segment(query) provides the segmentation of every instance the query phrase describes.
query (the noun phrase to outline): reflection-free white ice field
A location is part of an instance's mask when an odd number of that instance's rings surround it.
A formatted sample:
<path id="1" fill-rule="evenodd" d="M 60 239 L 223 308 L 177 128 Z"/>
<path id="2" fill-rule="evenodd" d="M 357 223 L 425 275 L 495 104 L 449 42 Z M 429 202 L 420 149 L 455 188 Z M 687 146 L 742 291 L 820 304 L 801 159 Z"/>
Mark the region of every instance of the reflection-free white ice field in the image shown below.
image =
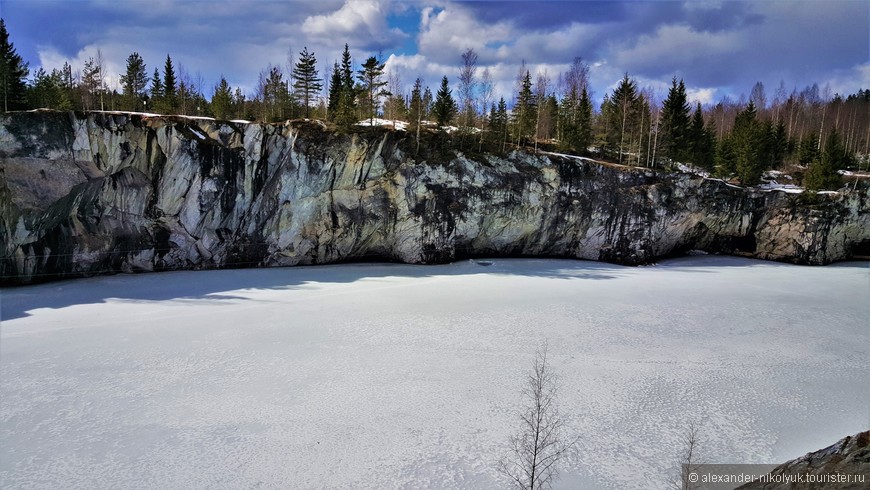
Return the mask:
<path id="1" fill-rule="evenodd" d="M 352 265 L 111 276 L 2 290 L 0 349 L 0 488 L 489 488 L 502 486 L 494 465 L 517 422 L 515 414 L 524 378 L 539 342 L 548 340 L 551 363 L 561 378 L 561 407 L 579 441 L 562 471 L 561 488 L 664 488 L 675 464 L 683 429 L 691 419 L 702 423 L 706 462 L 781 462 L 870 427 L 870 271 L 865 261 L 813 268 L 727 257 L 690 257 L 639 268 L 566 260 L 495 260 L 490 267 L 464 262 L 444 266 Z"/>

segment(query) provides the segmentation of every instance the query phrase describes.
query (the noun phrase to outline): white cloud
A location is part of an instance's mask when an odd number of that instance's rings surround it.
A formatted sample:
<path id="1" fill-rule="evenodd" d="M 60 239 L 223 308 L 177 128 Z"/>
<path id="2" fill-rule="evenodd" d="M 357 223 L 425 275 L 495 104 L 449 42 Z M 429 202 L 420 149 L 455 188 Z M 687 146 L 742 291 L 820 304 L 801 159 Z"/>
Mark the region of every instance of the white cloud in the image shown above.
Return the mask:
<path id="1" fill-rule="evenodd" d="M 699 88 L 687 88 L 687 96 L 688 102 L 694 107 L 697 103 L 701 103 L 704 106 L 710 105 L 714 102 L 717 91 L 716 88 Z"/>
<path id="2" fill-rule="evenodd" d="M 339 42 L 347 42 L 353 46 L 367 50 L 375 50 L 390 47 L 407 36 L 399 28 L 388 28 L 386 17 L 389 9 L 383 2 L 364 0 L 347 0 L 345 4 L 337 10 L 328 14 L 310 16 L 304 20 L 301 27 L 303 32 L 311 39 L 318 41 L 334 43 Z"/>
<path id="3" fill-rule="evenodd" d="M 437 11 L 431 8 L 424 9 L 421 16 L 420 31 L 418 38 L 418 52 L 433 61 L 445 64 L 458 63 L 463 52 L 470 48 L 475 50 L 480 57 L 481 62 L 490 62 L 502 59 L 498 52 L 498 47 L 514 39 L 516 34 L 509 24 L 502 22 L 490 25 L 479 22 L 468 9 L 452 4 Z"/>
<path id="4" fill-rule="evenodd" d="M 642 36 L 628 45 L 614 45 L 611 49 L 613 59 L 612 63 L 621 66 L 624 70 L 641 72 L 654 75 L 671 72 L 679 77 L 687 70 L 698 64 L 708 64 L 733 52 L 743 50 L 745 39 L 735 32 L 704 33 L 695 31 L 686 25 L 663 25 L 654 34 Z"/>
<path id="5" fill-rule="evenodd" d="M 49 73 L 54 69 L 62 69 L 65 63 L 69 63 L 74 73 L 82 70 L 88 60 L 92 58 L 96 61 L 99 55 L 102 55 L 103 75 L 104 82 L 110 90 L 121 90 L 120 75 L 124 69 L 116 60 L 112 48 L 106 48 L 94 44 L 83 47 L 74 57 L 64 56 L 54 48 L 42 46 L 37 49 L 40 61 L 40 67 Z"/>

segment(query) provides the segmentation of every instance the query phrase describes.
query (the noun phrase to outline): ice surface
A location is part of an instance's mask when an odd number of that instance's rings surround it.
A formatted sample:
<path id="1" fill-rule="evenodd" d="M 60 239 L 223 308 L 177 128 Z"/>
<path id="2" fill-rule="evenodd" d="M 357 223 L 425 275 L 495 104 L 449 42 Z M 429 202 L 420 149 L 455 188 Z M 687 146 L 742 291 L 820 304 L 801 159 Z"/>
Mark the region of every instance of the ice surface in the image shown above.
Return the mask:
<path id="1" fill-rule="evenodd" d="M 490 267 L 472 260 L 443 266 L 355 265 L 121 275 L 2 290 L 0 342 L 0 488 L 503 488 L 494 466 L 515 426 L 521 387 L 539 341 L 548 340 L 552 364 L 561 379 L 561 405 L 571 431 L 581 437 L 556 488 L 665 488 L 676 462 L 683 429 L 691 419 L 702 423 L 704 461 L 723 463 L 778 463 L 821 448 L 870 426 L 870 330 L 870 272 L 867 261 L 812 268 L 717 256 L 696 256 L 635 268 L 568 260 L 490 260 Z"/>

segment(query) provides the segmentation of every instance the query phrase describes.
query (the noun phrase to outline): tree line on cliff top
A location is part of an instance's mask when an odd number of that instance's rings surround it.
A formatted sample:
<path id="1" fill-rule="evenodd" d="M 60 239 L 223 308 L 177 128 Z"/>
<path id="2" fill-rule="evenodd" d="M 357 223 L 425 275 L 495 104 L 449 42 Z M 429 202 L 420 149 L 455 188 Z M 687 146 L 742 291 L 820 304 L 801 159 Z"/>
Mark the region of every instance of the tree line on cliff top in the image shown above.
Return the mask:
<path id="1" fill-rule="evenodd" d="M 270 64 L 260 72 L 254 94 L 247 94 L 239 87 L 232 87 L 223 75 L 214 87 L 206 87 L 200 72 L 193 75 L 168 55 L 151 73 L 137 51 L 127 56 L 125 73 L 119 74 L 119 87 L 109 89 L 104 59 L 99 51 L 78 69 L 66 64 L 60 69 L 30 71 L 11 43 L 4 21 L 0 20 L 0 89 L 4 111 L 43 108 L 63 110 L 116 110 L 275 122 L 299 118 L 326 119 L 345 131 L 362 121 L 374 124 L 374 118 L 385 118 L 415 133 L 447 128 L 455 135 L 451 140 L 465 151 L 504 151 L 518 147 L 550 149 L 578 155 L 593 155 L 620 164 L 647 167 L 668 166 L 680 162 L 751 186 L 760 182 L 765 171 L 789 167 L 808 189 L 834 189 L 843 183 L 838 171 L 867 165 L 870 152 L 870 90 L 861 90 L 845 97 L 814 85 L 789 93 L 782 82 L 770 99 L 762 82 L 755 84 L 748 98 L 725 99 L 706 107 L 690 106 L 684 80 L 673 78 L 666 97 L 659 101 L 653 88 L 642 88 L 627 73 L 596 107 L 589 81 L 590 66 L 578 56 L 566 72 L 554 75 L 533 70 L 524 63 L 517 74 L 514 94 L 496 99 L 490 70 L 477 66 L 477 55 L 471 48 L 457 55 L 459 74 L 453 85 L 445 74 L 435 93 L 418 77 L 406 94 L 398 72 L 385 72 L 385 63 L 373 55 L 357 66 L 346 44 L 341 59 L 321 76 L 315 54 L 304 47 L 287 71 Z"/>

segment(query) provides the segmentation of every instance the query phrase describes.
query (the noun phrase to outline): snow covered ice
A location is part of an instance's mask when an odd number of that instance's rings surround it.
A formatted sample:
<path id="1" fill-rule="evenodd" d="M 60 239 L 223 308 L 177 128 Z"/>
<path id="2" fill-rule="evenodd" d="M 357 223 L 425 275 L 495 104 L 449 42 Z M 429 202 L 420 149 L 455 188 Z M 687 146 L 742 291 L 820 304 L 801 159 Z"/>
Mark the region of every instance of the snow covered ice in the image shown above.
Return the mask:
<path id="1" fill-rule="evenodd" d="M 523 381 L 540 341 L 548 340 L 551 365 L 560 378 L 560 406 L 579 442 L 564 466 L 556 488 L 665 488 L 676 464 L 680 438 L 689 420 L 701 421 L 705 439 L 702 449 L 708 463 L 782 463 L 870 426 L 870 331 L 870 273 L 867 261 L 806 267 L 720 256 L 694 256 L 637 268 L 568 260 L 490 259 L 491 265 L 468 261 L 443 266 L 351 265 L 108 276 L 2 290 L 0 345 L 0 487 L 20 488 L 503 488 L 494 465 L 514 430 Z"/>

